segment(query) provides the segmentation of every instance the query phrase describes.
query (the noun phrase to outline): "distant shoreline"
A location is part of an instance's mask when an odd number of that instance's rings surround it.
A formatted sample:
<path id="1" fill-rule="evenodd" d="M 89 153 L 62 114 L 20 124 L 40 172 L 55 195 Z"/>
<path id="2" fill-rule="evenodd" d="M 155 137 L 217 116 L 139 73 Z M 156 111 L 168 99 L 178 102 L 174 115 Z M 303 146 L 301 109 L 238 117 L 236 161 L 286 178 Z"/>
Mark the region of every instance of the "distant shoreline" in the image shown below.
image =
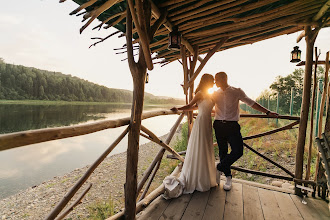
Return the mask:
<path id="1" fill-rule="evenodd" d="M 0 100 L 0 104 L 15 104 L 20 105 L 18 104 L 25 105 L 124 105 L 131 106 L 131 103 L 119 102 L 94 102 L 74 101 L 60 101 L 40 100 Z M 148 106 L 174 106 L 177 104 L 160 104 L 146 103 L 143 105 Z"/>

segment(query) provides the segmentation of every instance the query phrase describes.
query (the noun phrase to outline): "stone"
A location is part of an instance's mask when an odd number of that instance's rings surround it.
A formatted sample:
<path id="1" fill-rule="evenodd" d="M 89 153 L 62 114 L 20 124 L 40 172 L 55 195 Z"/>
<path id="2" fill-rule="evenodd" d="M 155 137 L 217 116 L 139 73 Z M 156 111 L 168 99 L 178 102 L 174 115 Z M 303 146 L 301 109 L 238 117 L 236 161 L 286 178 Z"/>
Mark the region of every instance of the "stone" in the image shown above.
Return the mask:
<path id="1" fill-rule="evenodd" d="M 282 186 L 282 188 L 290 189 L 291 186 L 293 186 L 289 183 L 283 183 Z"/>
<path id="2" fill-rule="evenodd" d="M 283 182 L 279 181 L 274 181 L 270 184 L 273 186 L 282 187 Z"/>
<path id="3" fill-rule="evenodd" d="M 6 219 L 6 215 L 3 215 L 2 218 L 2 220 Z"/>

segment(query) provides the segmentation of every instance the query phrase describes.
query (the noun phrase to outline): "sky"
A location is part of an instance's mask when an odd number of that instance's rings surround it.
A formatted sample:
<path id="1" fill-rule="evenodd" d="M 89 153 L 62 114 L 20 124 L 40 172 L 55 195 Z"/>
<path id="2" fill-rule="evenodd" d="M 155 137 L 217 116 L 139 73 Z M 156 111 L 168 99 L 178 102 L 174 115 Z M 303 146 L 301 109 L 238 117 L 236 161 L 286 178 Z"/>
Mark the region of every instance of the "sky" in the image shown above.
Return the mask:
<path id="1" fill-rule="evenodd" d="M 60 4 L 58 0 L 13 0 L 7 1 L 1 0 L 0 15 L 0 57 L 8 63 L 27 66 L 70 74 L 107 87 L 132 90 L 133 84 L 127 61 L 120 61 L 126 58 L 126 54 L 116 55 L 113 49 L 122 47 L 126 42 L 124 37 L 120 38 L 116 35 L 105 41 L 89 49 L 89 46 L 95 42 L 91 37 L 104 37 L 117 30 L 112 28 L 99 31 L 91 29 L 99 24 L 98 20 L 93 21 L 91 25 L 80 35 L 79 30 L 84 23 L 80 22 L 83 18 L 69 15 L 78 5 L 70 0 Z M 305 39 L 296 44 L 296 39 L 299 33 L 290 34 L 244 46 L 239 47 L 216 53 L 208 62 L 196 80 L 198 82 L 203 73 L 209 73 L 213 75 L 220 71 L 226 71 L 230 85 L 242 88 L 248 96 L 255 99 L 263 91 L 268 88 L 278 75 L 285 76 L 293 72 L 297 67 L 290 62 L 290 53 L 294 46 L 299 46 L 304 60 L 305 54 Z M 183 91 L 180 85 L 183 81 L 183 70 L 180 62 L 176 61 L 163 67 L 155 65 L 153 70 L 149 72 L 149 82 L 146 86 L 146 92 L 161 96 L 169 96 L 179 98 L 184 98 Z M 315 44 L 321 51 L 320 59 L 324 61 L 326 52 L 330 50 L 330 28 L 325 28 L 320 31 Z"/>

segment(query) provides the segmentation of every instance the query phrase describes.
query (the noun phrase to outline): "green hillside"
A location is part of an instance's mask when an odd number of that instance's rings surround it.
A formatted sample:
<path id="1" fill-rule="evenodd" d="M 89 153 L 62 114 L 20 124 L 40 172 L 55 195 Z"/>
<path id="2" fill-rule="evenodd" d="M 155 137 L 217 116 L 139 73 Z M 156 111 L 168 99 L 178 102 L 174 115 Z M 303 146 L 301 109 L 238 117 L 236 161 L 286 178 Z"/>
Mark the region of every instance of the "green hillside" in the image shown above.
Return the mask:
<path id="1" fill-rule="evenodd" d="M 66 101 L 103 102 L 131 103 L 132 99 L 132 92 L 128 90 L 108 88 L 70 75 L 66 75 L 59 72 L 55 72 L 19 65 L 5 63 L 0 57 L 0 100 L 48 100 L 57 101 L 61 100 Z M 148 93 L 145 93 L 145 103 L 152 104 L 183 104 L 183 100 L 181 100 L 170 98 L 158 97 Z"/>

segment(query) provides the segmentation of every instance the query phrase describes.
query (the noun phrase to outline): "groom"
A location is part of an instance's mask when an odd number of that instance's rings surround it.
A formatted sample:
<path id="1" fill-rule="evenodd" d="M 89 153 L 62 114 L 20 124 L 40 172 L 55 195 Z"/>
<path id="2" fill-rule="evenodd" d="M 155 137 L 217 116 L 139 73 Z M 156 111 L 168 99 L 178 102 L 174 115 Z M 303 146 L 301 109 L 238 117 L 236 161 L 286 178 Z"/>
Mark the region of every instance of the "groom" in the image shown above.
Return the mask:
<path id="1" fill-rule="evenodd" d="M 278 114 L 267 109 L 257 103 L 248 97 L 246 95 L 240 88 L 236 88 L 228 85 L 227 78 L 227 74 L 224 72 L 220 72 L 215 75 L 215 83 L 217 87 L 221 87 L 214 93 L 215 109 L 215 120 L 213 125 L 219 149 L 220 163 L 216 166 L 219 171 L 224 173 L 226 177 L 226 181 L 223 187 L 227 192 L 231 189 L 232 181 L 230 166 L 243 155 L 243 140 L 240 131 L 240 125 L 238 124 L 239 116 L 239 100 L 257 110 L 271 116 L 278 116 Z M 228 154 L 228 142 L 232 148 L 230 154 Z"/>

